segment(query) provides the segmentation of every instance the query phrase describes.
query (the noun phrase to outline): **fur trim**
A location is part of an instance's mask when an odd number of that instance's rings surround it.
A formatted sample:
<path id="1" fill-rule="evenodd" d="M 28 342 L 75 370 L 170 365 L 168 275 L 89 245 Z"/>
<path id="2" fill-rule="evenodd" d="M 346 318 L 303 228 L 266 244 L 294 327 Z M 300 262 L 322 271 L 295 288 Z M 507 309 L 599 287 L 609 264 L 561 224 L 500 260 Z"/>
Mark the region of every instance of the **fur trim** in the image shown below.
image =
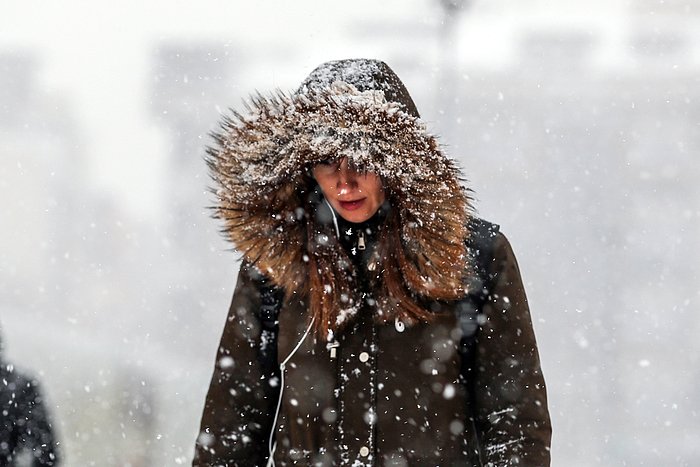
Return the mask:
<path id="1" fill-rule="evenodd" d="M 208 148 L 208 158 L 218 203 L 215 216 L 224 220 L 224 232 L 246 260 L 255 265 L 276 284 L 283 287 L 288 295 L 297 294 L 306 297 L 316 294 L 344 297 L 345 302 L 335 304 L 339 314 L 347 308 L 347 281 L 351 274 L 335 273 L 332 277 L 333 284 L 324 284 L 321 290 L 311 290 L 308 270 L 316 258 L 337 254 L 339 246 L 326 236 L 318 235 L 323 232 L 309 202 L 315 183 L 309 174 L 312 167 L 322 161 L 346 156 L 355 167 L 381 175 L 392 209 L 396 214 L 396 245 L 379 245 L 379 251 L 400 257 L 396 260 L 406 288 L 411 295 L 431 299 L 456 299 L 464 295 L 464 282 L 468 260 L 465 244 L 471 207 L 467 191 L 460 183 L 460 173 L 455 163 L 443 154 L 435 137 L 429 134 L 419 119 L 404 112 L 399 104 L 386 101 L 381 91 L 360 91 L 348 84 L 336 82 L 324 90 L 290 95 L 280 92 L 268 98 L 258 94 L 247 105 L 245 115 L 237 112 L 223 120 L 220 133 L 213 134 L 217 146 Z M 386 314 L 385 320 L 402 314 L 397 310 Z M 340 327 L 329 322 L 330 329 Z M 316 302 L 329 298 L 318 296 Z M 360 303 L 350 299 L 350 305 Z"/>

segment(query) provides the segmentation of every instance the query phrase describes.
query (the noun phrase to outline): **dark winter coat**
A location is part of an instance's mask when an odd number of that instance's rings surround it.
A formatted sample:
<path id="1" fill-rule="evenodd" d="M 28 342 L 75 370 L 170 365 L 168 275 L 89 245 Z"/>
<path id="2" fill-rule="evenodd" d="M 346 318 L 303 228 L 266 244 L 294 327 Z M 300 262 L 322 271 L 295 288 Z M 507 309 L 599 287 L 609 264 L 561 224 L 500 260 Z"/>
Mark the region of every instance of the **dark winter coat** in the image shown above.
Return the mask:
<path id="1" fill-rule="evenodd" d="M 328 63 L 315 71 L 296 95 L 266 99 L 259 96 L 248 113 L 226 121 L 217 148 L 211 148 L 211 166 L 218 185 L 219 215 L 225 221 L 227 234 L 244 256 L 205 405 L 193 466 L 265 465 L 272 449 L 275 465 L 440 465 L 549 465 L 550 426 L 545 388 L 525 293 L 512 249 L 497 227 L 470 215 L 468 193 L 460 187 L 458 170 L 423 127 L 403 85 L 384 63 L 371 61 L 344 61 Z M 307 173 L 312 164 L 345 155 L 358 167 L 381 175 L 388 201 L 372 219 L 361 226 L 335 219 Z M 336 305 L 336 314 L 324 334 L 313 320 L 321 315 L 311 304 L 326 300 Z M 421 321 L 405 312 L 406 300 L 414 300 L 430 315 Z M 392 271 L 400 273 L 404 284 L 400 292 L 385 279 Z M 281 303 L 277 330 L 263 315 Z M 358 232 L 365 234 L 367 249 L 358 250 Z M 311 287 L 320 276 L 323 287 Z"/>
<path id="2" fill-rule="evenodd" d="M 0 466 L 15 466 L 20 457 L 29 459 L 31 467 L 55 466 L 59 465 L 52 425 L 37 381 L 22 374 L 12 365 L 3 361 L 0 354 Z"/>

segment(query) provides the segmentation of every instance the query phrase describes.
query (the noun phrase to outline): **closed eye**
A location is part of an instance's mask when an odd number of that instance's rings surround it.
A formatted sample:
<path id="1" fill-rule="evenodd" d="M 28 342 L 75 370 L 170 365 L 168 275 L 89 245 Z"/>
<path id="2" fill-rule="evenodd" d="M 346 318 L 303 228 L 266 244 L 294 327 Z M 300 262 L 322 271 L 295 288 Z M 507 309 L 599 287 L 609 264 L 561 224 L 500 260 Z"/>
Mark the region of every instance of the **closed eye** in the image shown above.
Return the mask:
<path id="1" fill-rule="evenodd" d="M 341 162 L 339 159 L 327 159 L 316 164 L 316 169 L 321 171 L 326 174 L 330 174 L 338 170 L 339 170 Z"/>
<path id="2" fill-rule="evenodd" d="M 338 166 L 340 161 L 337 159 L 327 159 L 318 163 L 318 165 L 327 166 Z"/>

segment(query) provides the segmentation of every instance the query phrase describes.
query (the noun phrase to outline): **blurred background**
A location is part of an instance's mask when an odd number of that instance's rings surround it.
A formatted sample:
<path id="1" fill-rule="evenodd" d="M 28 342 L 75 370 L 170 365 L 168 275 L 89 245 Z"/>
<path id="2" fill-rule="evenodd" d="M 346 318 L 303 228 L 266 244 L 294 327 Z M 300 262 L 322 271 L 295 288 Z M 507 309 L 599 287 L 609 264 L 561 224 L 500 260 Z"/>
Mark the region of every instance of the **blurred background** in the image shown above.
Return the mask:
<path id="1" fill-rule="evenodd" d="M 700 0 L 479 0 L 293 1 L 41 1 L 3 2 L 0 29 L 0 312 L 5 359 L 40 378 L 61 442 L 66 466 L 166 466 L 190 464 L 203 403 L 237 271 L 238 261 L 205 208 L 212 203 L 202 151 L 221 114 L 254 91 L 293 90 L 316 65 L 331 59 L 368 57 L 386 60 L 408 86 L 426 123 L 463 167 L 476 196 L 479 216 L 500 224 L 516 250 L 531 303 L 554 424 L 553 466 L 700 466 L 699 264 L 700 212 Z"/>

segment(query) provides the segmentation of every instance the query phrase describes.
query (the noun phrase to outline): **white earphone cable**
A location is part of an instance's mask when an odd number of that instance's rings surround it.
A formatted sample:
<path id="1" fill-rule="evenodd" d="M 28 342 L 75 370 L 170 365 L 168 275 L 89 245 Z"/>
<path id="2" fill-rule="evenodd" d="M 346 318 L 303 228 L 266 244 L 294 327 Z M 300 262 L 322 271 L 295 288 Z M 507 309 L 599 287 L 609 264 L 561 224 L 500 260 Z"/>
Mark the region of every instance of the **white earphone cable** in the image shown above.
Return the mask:
<path id="1" fill-rule="evenodd" d="M 330 210 L 332 215 L 335 229 L 337 238 L 339 239 L 340 237 L 340 233 L 337 218 L 335 211 L 329 202 L 324 197 L 324 202 L 326 203 Z"/>
<path id="2" fill-rule="evenodd" d="M 267 464 L 267 467 L 274 467 L 275 465 L 273 458 L 277 442 L 273 442 L 278 418 L 281 407 L 283 394 L 285 385 L 284 381 L 286 365 L 301 346 L 311 331 L 315 317 L 312 318 L 304 334 L 294 348 L 279 366 L 280 370 L 280 391 L 279 396 L 268 443 L 269 452 L 269 456 Z"/>
<path id="3" fill-rule="evenodd" d="M 313 316 L 303 336 L 292 351 L 283 361 L 280 365 L 280 391 L 276 410 L 268 443 L 269 455 L 267 467 L 274 467 L 275 465 L 273 457 L 276 449 L 276 441 L 273 442 L 275 432 L 278 418 L 281 407 L 284 388 L 285 367 L 287 363 L 297 351 L 304 342 L 312 328 L 314 318 Z M 329 202 L 324 197 L 324 201 L 331 212 L 337 238 L 340 238 L 340 232 L 337 217 L 335 211 Z"/>

